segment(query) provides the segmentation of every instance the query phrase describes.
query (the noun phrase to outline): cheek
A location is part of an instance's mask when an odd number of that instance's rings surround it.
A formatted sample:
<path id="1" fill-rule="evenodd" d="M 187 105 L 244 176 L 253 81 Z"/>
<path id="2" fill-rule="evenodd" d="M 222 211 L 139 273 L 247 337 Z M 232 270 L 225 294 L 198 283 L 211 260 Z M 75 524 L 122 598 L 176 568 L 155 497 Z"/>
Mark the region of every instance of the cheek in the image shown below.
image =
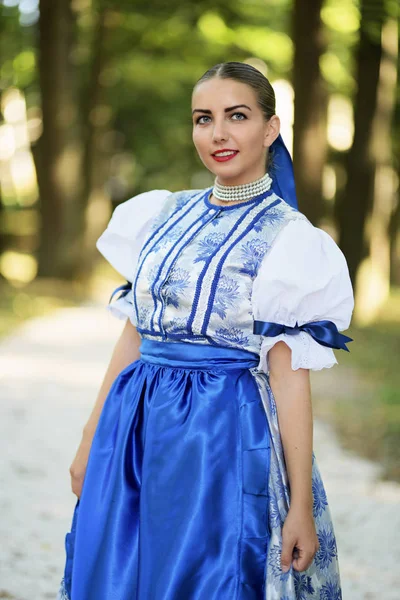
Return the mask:
<path id="1" fill-rule="evenodd" d="M 262 129 L 254 125 L 251 129 L 247 129 L 246 133 L 243 129 L 240 142 L 243 148 L 245 148 L 250 154 L 254 155 L 258 154 L 263 151 L 263 134 Z"/>
<path id="2" fill-rule="evenodd" d="M 192 139 L 197 151 L 200 155 L 204 154 L 206 151 L 207 141 L 203 131 L 197 129 L 193 129 Z"/>

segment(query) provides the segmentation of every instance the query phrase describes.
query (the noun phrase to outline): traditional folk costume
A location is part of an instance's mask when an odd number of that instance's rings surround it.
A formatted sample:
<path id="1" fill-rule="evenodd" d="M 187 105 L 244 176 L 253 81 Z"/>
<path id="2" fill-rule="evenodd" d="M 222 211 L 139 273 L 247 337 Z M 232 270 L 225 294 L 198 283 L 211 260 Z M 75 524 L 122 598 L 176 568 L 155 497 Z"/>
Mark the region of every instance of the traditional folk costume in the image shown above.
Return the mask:
<path id="1" fill-rule="evenodd" d="M 338 332 L 348 328 L 355 302 L 345 257 L 332 238 L 297 210 L 291 166 L 286 163 L 261 194 L 239 204 L 218 206 L 208 201 L 213 188 L 175 192 L 153 189 L 117 206 L 108 226 L 97 242 L 98 249 L 127 282 L 115 292 L 108 309 L 118 317 L 131 320 L 141 336 L 141 358 L 126 367 L 114 381 L 105 403 L 92 444 L 82 494 L 75 508 L 71 530 L 66 537 L 66 567 L 58 599 L 81 600 L 341 600 L 341 590 L 336 541 L 323 482 L 313 453 L 312 483 L 313 511 L 320 547 L 307 571 L 281 571 L 282 528 L 290 505 L 290 491 L 274 397 L 269 382 L 268 351 L 281 339 L 291 348 L 291 368 L 322 369 L 338 363 L 331 348 L 343 348 L 352 339 Z M 287 152 L 279 137 L 275 157 L 281 165 L 279 152 Z"/>

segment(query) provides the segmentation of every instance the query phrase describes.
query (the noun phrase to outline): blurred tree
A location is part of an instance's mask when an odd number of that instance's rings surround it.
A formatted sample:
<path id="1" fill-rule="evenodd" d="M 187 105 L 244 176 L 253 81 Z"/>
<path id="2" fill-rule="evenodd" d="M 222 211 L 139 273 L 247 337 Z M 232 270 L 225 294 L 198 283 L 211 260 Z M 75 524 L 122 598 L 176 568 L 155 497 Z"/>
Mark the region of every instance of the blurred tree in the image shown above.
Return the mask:
<path id="1" fill-rule="evenodd" d="M 394 167 L 397 174 L 396 180 L 397 184 L 395 192 L 395 208 L 392 214 L 389 227 L 390 244 L 391 268 L 390 280 L 392 284 L 400 286 L 400 71 L 398 67 L 397 78 L 396 104 L 394 114 L 392 135 L 393 145 Z M 397 18 L 398 35 L 397 52 L 398 60 L 400 57 L 400 8 L 399 6 Z"/>
<path id="2" fill-rule="evenodd" d="M 92 12 L 92 37 L 89 52 L 87 85 L 82 87 L 82 118 L 83 132 L 82 136 L 83 148 L 82 178 L 83 184 L 81 203 L 80 218 L 76 233 L 81 239 L 84 245 L 84 251 L 76 268 L 84 276 L 90 273 L 96 251 L 95 242 L 100 233 L 105 227 L 109 214 L 109 195 L 105 187 L 110 175 L 110 160 L 114 145 L 110 139 L 110 122 L 113 114 L 111 104 L 106 94 L 106 88 L 102 84 L 101 79 L 107 65 L 107 38 L 111 29 L 106 22 L 112 18 L 112 13 L 105 3 L 99 2 Z"/>
<path id="3" fill-rule="evenodd" d="M 43 132 L 36 146 L 35 158 L 40 197 L 41 228 L 39 253 L 39 276 L 69 278 L 74 277 L 76 262 L 82 250 L 75 226 L 82 192 L 81 170 L 82 148 L 79 126 L 79 104 L 76 96 L 75 75 L 71 58 L 75 42 L 75 21 L 72 9 L 73 0 L 40 0 L 39 37 L 38 35 L 39 53 L 38 61 L 43 123 Z"/>
<path id="4" fill-rule="evenodd" d="M 68 279 L 87 276 L 92 269 L 95 250 L 94 242 L 108 219 L 109 195 L 104 191 L 109 172 L 109 162 L 113 144 L 104 144 L 104 137 L 107 132 L 112 112 L 101 83 L 101 76 L 106 64 L 106 21 L 110 13 L 103 2 L 82 3 L 82 10 L 76 10 L 77 4 L 70 0 L 53 3 L 48 0 L 42 0 L 40 7 L 39 34 L 39 66 L 43 121 L 43 132 L 35 152 L 40 194 L 41 230 L 39 256 L 39 276 L 55 276 Z"/>
<path id="5" fill-rule="evenodd" d="M 392 139 L 391 135 L 398 63 L 397 58 L 397 26 L 388 13 L 388 4 L 383 0 L 363 0 L 361 4 L 361 14 L 360 37 L 357 60 L 357 75 L 358 87 L 355 100 L 355 129 L 353 143 L 348 156 L 346 193 L 337 207 L 340 224 L 340 245 L 347 258 L 350 273 L 354 286 L 362 282 L 359 303 L 360 315 L 367 310 L 370 318 L 389 292 L 389 246 L 388 233 L 394 198 L 392 160 Z M 360 280 L 356 276 L 363 259 L 367 259 Z"/>
<path id="6" fill-rule="evenodd" d="M 324 214 L 324 208 L 322 200 L 322 186 L 323 168 L 326 162 L 327 146 L 326 116 L 327 108 L 327 94 L 320 69 L 320 59 L 325 49 L 324 31 L 321 20 L 321 8 L 324 0 L 295 0 L 293 14 L 293 37 L 294 47 L 293 82 L 295 98 L 294 112 L 293 149 L 293 159 L 300 210 L 306 214 L 310 221 L 317 225 Z"/>
<path id="7" fill-rule="evenodd" d="M 339 244 L 346 256 L 352 281 L 355 286 L 357 270 L 362 260 L 368 253 L 365 243 L 365 225 L 367 216 L 372 207 L 375 171 L 376 165 L 371 151 L 373 121 L 377 105 L 377 97 L 382 48 L 381 39 L 384 16 L 384 0 L 361 0 L 361 12 L 360 35 L 357 53 L 357 90 L 354 102 L 354 121 L 355 127 L 353 143 L 348 155 L 347 174 L 347 184 L 344 197 L 338 202 L 337 210 L 340 234 Z"/>

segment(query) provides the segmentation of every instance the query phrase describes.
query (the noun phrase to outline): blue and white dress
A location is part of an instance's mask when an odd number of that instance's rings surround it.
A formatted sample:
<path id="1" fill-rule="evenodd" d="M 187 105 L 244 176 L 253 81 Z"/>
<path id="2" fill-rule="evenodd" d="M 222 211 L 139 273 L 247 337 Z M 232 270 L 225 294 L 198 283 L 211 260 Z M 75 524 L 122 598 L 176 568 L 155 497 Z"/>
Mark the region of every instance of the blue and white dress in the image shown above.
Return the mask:
<path id="1" fill-rule="evenodd" d="M 107 228 L 96 243 L 99 250 L 127 282 L 108 306 L 112 313 L 133 323 L 141 336 L 141 358 L 124 369 L 114 382 L 105 403 L 92 444 L 82 494 L 74 512 L 71 530 L 66 537 L 66 566 L 59 597 L 72 600 L 341 600 L 341 590 L 336 543 L 327 498 L 315 457 L 312 469 L 313 511 L 320 547 L 310 567 L 302 572 L 281 570 L 282 527 L 290 505 L 290 490 L 274 397 L 269 382 L 268 351 L 281 339 L 291 348 L 291 368 L 322 369 L 337 363 L 332 347 L 344 348 L 348 338 L 338 332 L 348 328 L 355 303 L 345 257 L 331 237 L 271 191 L 236 206 L 217 206 L 209 202 L 210 189 L 173 192 L 158 189 L 136 196 L 116 208 Z"/>

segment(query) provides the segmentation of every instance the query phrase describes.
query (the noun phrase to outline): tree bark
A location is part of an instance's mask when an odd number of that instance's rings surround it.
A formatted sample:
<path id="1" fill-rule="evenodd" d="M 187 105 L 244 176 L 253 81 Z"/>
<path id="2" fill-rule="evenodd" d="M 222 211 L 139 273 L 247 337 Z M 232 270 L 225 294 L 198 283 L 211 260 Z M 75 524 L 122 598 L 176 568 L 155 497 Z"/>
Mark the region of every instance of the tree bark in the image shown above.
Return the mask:
<path id="1" fill-rule="evenodd" d="M 297 192 L 300 210 L 304 212 L 313 224 L 317 225 L 323 216 L 324 210 L 322 199 L 322 187 L 323 169 L 326 161 L 327 149 L 327 96 L 323 80 L 320 72 L 319 61 L 325 45 L 320 14 L 323 0 L 295 0 L 293 16 L 293 39 L 295 48 L 293 74 L 293 82 L 295 99 L 294 114 L 294 127 L 293 158 Z"/>
<path id="2" fill-rule="evenodd" d="M 365 238 L 365 229 L 367 217 L 372 208 L 373 202 L 376 161 L 373 151 L 373 125 L 377 107 L 379 75 L 382 53 L 381 35 L 384 17 L 384 0 L 375 0 L 373 11 L 368 0 L 362 0 L 361 7 L 361 15 L 360 36 L 357 57 L 357 69 L 356 78 L 358 85 L 354 105 L 354 136 L 352 146 L 348 154 L 347 167 L 347 181 L 345 193 L 337 208 L 340 234 L 339 244 L 347 259 L 350 274 L 354 287 L 356 287 L 356 274 L 361 261 L 369 253 Z"/>
<path id="3" fill-rule="evenodd" d="M 90 72 L 90 80 L 83 109 L 84 121 L 83 191 L 82 202 L 82 218 L 81 229 L 84 246 L 84 259 L 81 264 L 81 275 L 85 276 L 91 271 L 97 251 L 95 245 L 96 240 L 105 227 L 110 216 L 110 198 L 105 187 L 109 172 L 111 150 L 110 146 L 111 142 L 105 143 L 106 135 L 109 130 L 109 122 L 111 118 L 111 108 L 105 97 L 104 88 L 101 84 L 100 78 L 107 61 L 107 52 L 106 47 L 108 29 L 106 25 L 109 10 L 103 6 L 98 12 L 92 46 L 92 56 Z"/>
<path id="4" fill-rule="evenodd" d="M 390 222 L 389 229 L 390 244 L 391 266 L 390 280 L 392 285 L 400 285 L 400 84 L 399 59 L 397 62 L 397 82 L 396 103 L 394 115 L 392 140 L 393 144 L 393 152 L 395 159 L 395 166 L 397 173 L 397 187 L 394 200 L 395 206 Z M 398 60 L 400 57 L 400 16 L 398 19 L 398 37 L 397 52 Z"/>
<path id="5" fill-rule="evenodd" d="M 55 277 L 70 279 L 74 277 L 76 259 L 80 254 L 79 239 L 71 244 L 73 215 L 74 211 L 79 210 L 79 199 L 81 192 L 81 143 L 79 137 L 79 108 L 75 97 L 70 59 L 73 42 L 74 18 L 71 7 L 72 0 L 40 0 L 39 39 L 39 77 L 42 101 L 43 131 L 34 153 L 36 164 L 40 197 L 41 228 L 38 258 L 40 276 Z"/>

